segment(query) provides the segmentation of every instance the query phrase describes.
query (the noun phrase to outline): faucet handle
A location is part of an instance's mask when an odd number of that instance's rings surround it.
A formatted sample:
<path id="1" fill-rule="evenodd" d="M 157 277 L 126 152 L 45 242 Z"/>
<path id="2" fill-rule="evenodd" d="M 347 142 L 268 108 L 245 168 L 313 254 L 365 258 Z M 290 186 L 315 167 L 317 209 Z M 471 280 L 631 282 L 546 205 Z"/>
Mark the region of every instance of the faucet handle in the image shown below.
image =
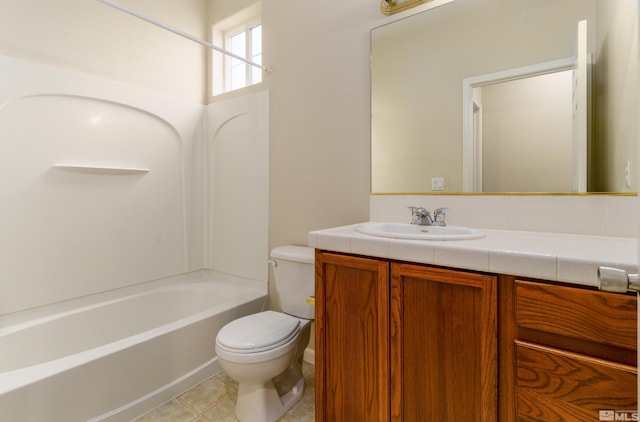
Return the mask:
<path id="1" fill-rule="evenodd" d="M 445 221 L 446 213 L 451 209 L 447 207 L 442 207 L 444 208 L 440 208 L 433 211 L 433 215 L 434 225 L 441 226 L 446 226 L 446 222 Z"/>
<path id="2" fill-rule="evenodd" d="M 422 207 L 409 206 L 406 208 L 409 208 L 411 213 L 411 224 L 421 224 L 422 220 L 428 213 L 426 209 Z"/>

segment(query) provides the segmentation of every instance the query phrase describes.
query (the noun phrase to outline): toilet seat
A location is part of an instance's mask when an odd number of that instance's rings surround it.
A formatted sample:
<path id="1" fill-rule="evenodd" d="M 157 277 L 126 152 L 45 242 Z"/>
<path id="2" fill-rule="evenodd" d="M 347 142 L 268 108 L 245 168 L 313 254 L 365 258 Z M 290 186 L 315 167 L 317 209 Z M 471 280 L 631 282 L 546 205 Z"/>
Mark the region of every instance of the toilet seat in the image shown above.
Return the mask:
<path id="1" fill-rule="evenodd" d="M 258 362 L 272 359 L 290 351 L 296 346 L 296 339 L 302 327 L 301 320 L 287 314 L 271 311 L 265 311 L 237 319 L 224 326 L 219 332 L 216 338 L 216 349 L 219 356 L 231 361 L 242 362 Z"/>

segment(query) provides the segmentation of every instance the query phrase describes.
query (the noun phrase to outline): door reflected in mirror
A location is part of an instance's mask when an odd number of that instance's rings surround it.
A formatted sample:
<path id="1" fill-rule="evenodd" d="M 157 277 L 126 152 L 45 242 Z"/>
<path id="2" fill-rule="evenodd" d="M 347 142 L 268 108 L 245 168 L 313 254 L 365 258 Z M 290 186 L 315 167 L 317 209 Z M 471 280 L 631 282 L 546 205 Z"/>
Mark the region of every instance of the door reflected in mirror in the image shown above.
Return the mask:
<path id="1" fill-rule="evenodd" d="M 464 105 L 472 108 L 470 139 L 464 139 L 464 144 L 469 143 L 472 163 L 472 171 L 463 173 L 468 184 L 464 190 L 476 192 L 512 192 L 516 191 L 539 192 L 563 192 L 578 191 L 577 187 L 572 186 L 574 168 L 565 164 L 572 162 L 572 70 L 565 70 L 552 73 L 502 81 L 474 87 L 471 103 Z"/>
<path id="2" fill-rule="evenodd" d="M 372 193 L 484 192 L 634 192 L 637 182 L 626 175 L 636 166 L 638 93 L 637 4 L 634 0 L 573 0 L 515 3 L 509 0 L 457 0 L 372 30 Z M 538 71 L 539 80 L 561 85 L 545 89 L 531 78 L 501 83 L 497 80 L 478 82 L 484 78 L 551 63 L 561 63 L 564 69 Z M 589 28 L 580 47 L 578 26 L 581 21 Z M 590 62 L 578 70 L 580 51 Z M 527 90 L 537 95 L 525 102 Z"/>

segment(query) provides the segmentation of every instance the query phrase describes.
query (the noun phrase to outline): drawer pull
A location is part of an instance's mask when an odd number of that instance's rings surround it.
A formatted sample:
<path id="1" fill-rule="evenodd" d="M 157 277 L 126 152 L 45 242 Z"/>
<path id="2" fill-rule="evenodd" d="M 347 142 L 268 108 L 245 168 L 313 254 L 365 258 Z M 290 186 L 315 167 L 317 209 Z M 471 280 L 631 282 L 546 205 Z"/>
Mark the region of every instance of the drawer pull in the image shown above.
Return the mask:
<path id="1" fill-rule="evenodd" d="M 604 266 L 600 266 L 598 269 L 598 286 L 599 290 L 616 293 L 625 293 L 628 291 L 640 291 L 640 274 L 628 274 L 625 270 Z"/>

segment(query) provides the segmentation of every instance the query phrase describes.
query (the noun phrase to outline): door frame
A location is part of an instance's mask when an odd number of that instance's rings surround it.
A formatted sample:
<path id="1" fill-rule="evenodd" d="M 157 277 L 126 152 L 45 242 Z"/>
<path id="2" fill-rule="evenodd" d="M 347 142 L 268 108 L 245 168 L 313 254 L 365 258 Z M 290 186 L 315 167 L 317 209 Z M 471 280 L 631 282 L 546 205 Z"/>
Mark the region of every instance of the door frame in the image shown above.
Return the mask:
<path id="1" fill-rule="evenodd" d="M 576 61 L 575 57 L 567 58 L 538 63 L 532 65 L 466 78 L 462 80 L 463 107 L 463 192 L 478 192 L 482 190 L 475 186 L 475 176 L 480 169 L 477 169 L 476 150 L 474 139 L 474 97 L 473 92 L 474 88 L 497 83 L 574 69 L 576 65 Z"/>

